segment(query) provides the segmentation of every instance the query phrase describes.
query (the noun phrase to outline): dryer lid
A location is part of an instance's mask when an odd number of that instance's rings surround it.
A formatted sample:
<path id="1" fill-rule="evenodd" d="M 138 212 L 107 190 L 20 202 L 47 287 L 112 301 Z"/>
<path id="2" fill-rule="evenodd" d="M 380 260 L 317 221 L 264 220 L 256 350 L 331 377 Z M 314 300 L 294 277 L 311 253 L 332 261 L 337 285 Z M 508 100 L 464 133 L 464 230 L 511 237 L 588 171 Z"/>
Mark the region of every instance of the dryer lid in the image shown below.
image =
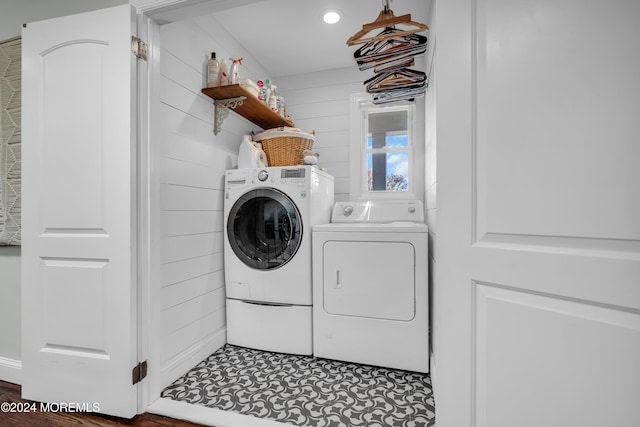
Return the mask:
<path id="1" fill-rule="evenodd" d="M 424 210 L 423 203 L 418 200 L 397 200 L 393 201 L 358 201 L 336 202 L 333 210 L 331 222 L 338 223 L 390 223 L 397 222 L 424 223 Z"/>

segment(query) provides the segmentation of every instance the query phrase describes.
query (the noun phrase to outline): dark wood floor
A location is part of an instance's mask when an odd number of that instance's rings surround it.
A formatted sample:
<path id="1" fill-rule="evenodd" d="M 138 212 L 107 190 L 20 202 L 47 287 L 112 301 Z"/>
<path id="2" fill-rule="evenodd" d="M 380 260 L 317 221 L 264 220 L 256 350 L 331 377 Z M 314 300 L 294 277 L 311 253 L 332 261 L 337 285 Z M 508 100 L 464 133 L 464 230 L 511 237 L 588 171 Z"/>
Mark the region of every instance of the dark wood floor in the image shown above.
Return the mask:
<path id="1" fill-rule="evenodd" d="M 6 412 L 4 410 L 0 412 L 0 427 L 20 427 L 24 426 L 35 427 L 50 427 L 91 426 L 123 426 L 146 427 L 195 427 L 201 425 L 147 413 L 141 414 L 130 420 L 117 418 L 99 414 L 54 412 L 40 412 L 18 413 Z M 21 387 L 17 385 L 0 381 L 0 405 L 4 403 L 25 403 L 29 401 L 21 399 Z"/>

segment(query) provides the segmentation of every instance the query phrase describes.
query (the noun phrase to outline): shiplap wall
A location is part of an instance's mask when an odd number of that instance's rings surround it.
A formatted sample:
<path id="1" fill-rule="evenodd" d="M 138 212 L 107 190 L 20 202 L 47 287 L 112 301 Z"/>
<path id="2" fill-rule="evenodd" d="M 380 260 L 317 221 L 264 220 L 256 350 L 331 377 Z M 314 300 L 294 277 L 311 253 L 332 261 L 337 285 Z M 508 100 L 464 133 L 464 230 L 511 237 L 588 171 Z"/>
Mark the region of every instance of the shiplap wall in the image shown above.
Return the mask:
<path id="1" fill-rule="evenodd" d="M 313 149 L 319 153 L 319 166 L 326 168 L 328 173 L 335 177 L 335 201 L 344 201 L 349 199 L 349 154 L 350 94 L 365 91 L 363 83 L 369 74 L 358 71 L 354 61 L 354 66 L 345 68 L 292 76 L 278 77 L 274 80 L 284 95 L 288 113 L 290 114 L 295 126 L 306 131 L 316 130 L 316 139 Z"/>
<path id="2" fill-rule="evenodd" d="M 160 91 L 157 109 L 159 118 L 151 123 L 158 138 L 160 153 L 160 273 L 159 277 L 160 297 L 160 343 L 162 387 L 170 383 L 226 342 L 223 255 L 223 196 L 224 170 L 237 166 L 237 154 L 242 135 L 260 129 L 232 112 L 222 125 L 222 131 L 213 136 L 213 101 L 200 92 L 205 83 L 206 62 L 213 50 L 219 58 L 244 57 L 243 77 L 262 78 L 265 73 L 232 38 L 220 30 L 221 26 L 210 17 L 205 16 L 160 26 Z"/>

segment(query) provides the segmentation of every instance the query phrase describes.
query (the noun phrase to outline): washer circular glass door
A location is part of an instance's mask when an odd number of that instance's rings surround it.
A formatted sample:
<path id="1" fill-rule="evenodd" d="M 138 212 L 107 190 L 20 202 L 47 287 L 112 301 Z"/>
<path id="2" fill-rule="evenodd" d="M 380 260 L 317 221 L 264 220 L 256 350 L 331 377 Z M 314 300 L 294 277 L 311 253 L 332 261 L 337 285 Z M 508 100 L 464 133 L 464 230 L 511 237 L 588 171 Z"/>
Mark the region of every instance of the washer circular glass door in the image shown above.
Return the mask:
<path id="1" fill-rule="evenodd" d="M 275 269 L 281 267 L 291 260 L 300 246 L 302 235 L 302 223 L 298 209 L 290 198 L 280 191 L 270 188 L 262 188 L 252 190 L 242 195 L 234 204 L 230 210 L 227 223 L 227 234 L 232 250 L 241 261 L 252 268 L 263 270 Z"/>

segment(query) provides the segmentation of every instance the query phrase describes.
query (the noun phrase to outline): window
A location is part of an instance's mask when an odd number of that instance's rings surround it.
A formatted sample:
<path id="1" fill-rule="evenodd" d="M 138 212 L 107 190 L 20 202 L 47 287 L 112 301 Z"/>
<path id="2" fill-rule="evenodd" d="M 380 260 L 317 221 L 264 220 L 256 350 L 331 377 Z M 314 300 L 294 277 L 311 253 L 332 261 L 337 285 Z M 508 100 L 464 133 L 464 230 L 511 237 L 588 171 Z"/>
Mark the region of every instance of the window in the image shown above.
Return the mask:
<path id="1" fill-rule="evenodd" d="M 352 95 L 351 127 L 350 196 L 352 200 L 359 199 L 402 198 L 409 199 L 422 197 L 420 189 L 424 188 L 423 154 L 423 150 L 417 149 L 416 141 L 420 141 L 415 122 L 415 111 L 416 107 L 414 103 L 396 103 L 392 105 L 374 105 L 369 94 Z"/>
<path id="2" fill-rule="evenodd" d="M 409 143 L 407 110 L 368 113 L 368 128 L 366 146 L 364 150 L 367 163 L 367 192 L 405 192 L 409 191 L 410 173 L 410 157 L 411 147 Z"/>

